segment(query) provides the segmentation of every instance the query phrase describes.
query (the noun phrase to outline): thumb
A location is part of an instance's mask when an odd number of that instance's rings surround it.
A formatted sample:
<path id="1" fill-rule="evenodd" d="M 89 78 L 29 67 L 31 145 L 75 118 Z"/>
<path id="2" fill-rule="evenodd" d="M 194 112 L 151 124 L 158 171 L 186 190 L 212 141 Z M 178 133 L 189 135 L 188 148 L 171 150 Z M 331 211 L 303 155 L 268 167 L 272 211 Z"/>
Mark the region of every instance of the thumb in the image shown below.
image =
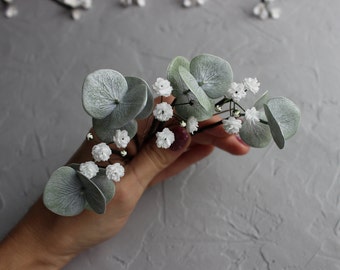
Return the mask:
<path id="1" fill-rule="evenodd" d="M 174 143 L 171 145 L 169 149 L 158 148 L 156 144 L 153 140 L 144 145 L 140 152 L 136 155 L 126 168 L 126 174 L 129 178 L 133 178 L 140 183 L 145 190 L 146 188 L 154 177 L 170 165 L 184 152 L 185 152 L 191 141 L 191 137 L 184 128 L 177 126 L 172 129 L 173 134 L 174 132 L 175 139 Z"/>

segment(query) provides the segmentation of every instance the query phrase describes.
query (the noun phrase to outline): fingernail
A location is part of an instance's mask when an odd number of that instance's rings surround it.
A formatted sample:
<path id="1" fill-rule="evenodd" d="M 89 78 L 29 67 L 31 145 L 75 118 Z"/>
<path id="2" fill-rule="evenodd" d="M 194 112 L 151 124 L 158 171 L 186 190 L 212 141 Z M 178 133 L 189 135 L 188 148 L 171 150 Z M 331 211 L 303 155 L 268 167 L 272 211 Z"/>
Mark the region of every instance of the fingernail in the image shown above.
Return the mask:
<path id="1" fill-rule="evenodd" d="M 250 146 L 244 142 L 239 135 L 236 135 L 236 139 L 242 144 L 246 146 Z"/>
<path id="2" fill-rule="evenodd" d="M 182 149 L 186 146 L 188 140 L 190 135 L 188 133 L 185 129 L 179 126 L 178 126 L 171 129 L 174 134 L 175 138 L 175 139 L 174 143 L 170 146 L 170 149 L 173 151 L 178 151 Z"/>

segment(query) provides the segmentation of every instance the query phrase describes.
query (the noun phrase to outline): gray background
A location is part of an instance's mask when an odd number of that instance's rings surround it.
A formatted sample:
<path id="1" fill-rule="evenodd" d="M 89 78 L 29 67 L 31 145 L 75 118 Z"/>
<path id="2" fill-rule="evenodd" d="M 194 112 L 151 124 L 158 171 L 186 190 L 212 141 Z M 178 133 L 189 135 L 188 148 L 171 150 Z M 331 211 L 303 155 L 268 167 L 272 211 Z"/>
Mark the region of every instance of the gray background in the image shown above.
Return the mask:
<path id="1" fill-rule="evenodd" d="M 145 8 L 122 8 L 113 0 L 94 1 L 94 6 L 78 23 L 70 20 L 67 11 L 52 1 L 42 0 L 30 1 L 16 0 L 20 15 L 12 20 L 0 17 L 0 238 L 4 236 L 24 214 L 41 193 L 50 173 L 65 162 L 80 144 L 91 125 L 90 119 L 82 109 L 80 95 L 83 79 L 90 72 L 100 68 L 113 68 L 126 75 L 144 77 L 151 85 L 158 76 L 165 76 L 167 64 L 176 55 L 191 57 L 204 52 L 218 55 L 231 62 L 237 82 L 247 76 L 260 78 L 262 90 L 270 90 L 273 96 L 284 95 L 295 101 L 302 110 L 302 123 L 297 135 L 288 142 L 285 150 L 281 151 L 272 145 L 264 149 L 254 149 L 245 157 L 235 157 L 217 150 L 209 157 L 170 180 L 147 191 L 124 230 L 113 239 L 91 249 L 76 258 L 66 269 L 126 269 L 171 270 L 175 269 L 274 270 L 331 270 L 340 269 L 340 182 L 339 175 L 340 149 L 339 145 L 340 25 L 339 20 L 340 0 L 321 0 L 277 1 L 283 12 L 281 20 L 261 21 L 251 16 L 251 11 L 257 0 L 210 0 L 201 8 L 184 9 L 174 0 L 148 0 Z"/>

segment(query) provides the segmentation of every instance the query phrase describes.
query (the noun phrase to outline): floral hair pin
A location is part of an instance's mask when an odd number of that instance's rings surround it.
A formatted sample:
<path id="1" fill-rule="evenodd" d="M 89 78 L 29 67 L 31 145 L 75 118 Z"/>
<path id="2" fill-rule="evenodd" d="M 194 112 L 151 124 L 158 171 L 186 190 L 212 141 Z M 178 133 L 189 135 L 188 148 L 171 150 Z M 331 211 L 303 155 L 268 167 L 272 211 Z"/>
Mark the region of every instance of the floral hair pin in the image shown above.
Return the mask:
<path id="1" fill-rule="evenodd" d="M 286 140 L 293 136 L 297 131 L 300 119 L 300 112 L 298 107 L 289 99 L 285 97 L 272 97 L 266 92 L 248 109 L 239 103 L 250 95 L 257 95 L 260 89 L 260 84 L 256 78 L 247 78 L 238 83 L 233 81 L 233 75 L 231 67 L 227 61 L 214 55 L 203 54 L 195 57 L 190 61 L 184 57 L 178 56 L 171 61 L 167 70 L 167 79 L 158 78 L 151 88 L 142 78 L 124 76 L 115 70 L 107 69 L 98 70 L 88 75 L 85 79 L 82 92 L 82 100 L 84 109 L 92 118 L 94 133 L 87 134 L 87 139 L 93 142 L 97 140 L 92 149 L 92 160 L 79 164 L 71 164 L 60 168 L 53 172 L 45 188 L 43 198 L 45 206 L 55 213 L 65 216 L 72 216 L 80 213 L 85 209 L 90 209 L 100 214 L 105 212 L 106 206 L 115 194 L 115 183 L 121 180 L 125 175 L 124 164 L 132 158 L 129 154 L 128 147 L 133 139 L 137 149 L 142 146 L 137 137 L 138 124 L 147 123 L 146 138 L 156 137 L 156 145 L 161 148 L 170 148 L 174 146 L 175 135 L 170 126 L 182 126 L 193 136 L 210 128 L 222 125 L 225 131 L 230 134 L 238 134 L 244 142 L 253 147 L 260 148 L 265 147 L 273 140 L 280 149 L 284 147 Z M 200 127 L 200 123 L 217 115 L 222 119 L 207 126 Z M 120 157 L 123 162 L 113 162 L 109 159 L 114 155 Z M 155 96 L 158 103 L 154 104 Z"/>

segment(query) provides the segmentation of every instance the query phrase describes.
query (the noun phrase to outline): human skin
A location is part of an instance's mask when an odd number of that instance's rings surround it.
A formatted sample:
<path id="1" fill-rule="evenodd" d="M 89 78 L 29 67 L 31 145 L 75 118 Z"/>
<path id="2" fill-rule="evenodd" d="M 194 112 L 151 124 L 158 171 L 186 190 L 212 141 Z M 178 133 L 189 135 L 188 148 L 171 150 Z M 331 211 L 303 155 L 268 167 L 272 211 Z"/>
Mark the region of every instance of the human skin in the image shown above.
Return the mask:
<path id="1" fill-rule="evenodd" d="M 19 223 L 0 244 L 0 270 L 24 269 L 28 270 L 33 269 L 37 270 L 41 269 L 48 270 L 60 269 L 64 266 L 73 258 L 83 251 L 108 239 L 113 237 L 123 228 L 145 190 L 150 186 L 155 185 L 176 174 L 210 154 L 215 146 L 234 155 L 243 155 L 249 151 L 249 147 L 239 140 L 236 136 L 227 134 L 222 127 L 218 126 L 190 137 L 183 128 L 175 127 L 175 134 L 181 141 L 180 145 L 174 150 L 157 148 L 154 139 L 145 141 L 143 133 L 136 134 L 142 143 L 139 150 L 132 142 L 128 147 L 128 151 L 133 157 L 129 162 L 124 162 L 120 156 L 112 156 L 111 162 L 119 161 L 125 164 L 125 175 L 120 182 L 116 184 L 116 194 L 107 206 L 106 213 L 99 215 L 87 209 L 77 216 L 69 217 L 64 217 L 53 213 L 44 206 L 41 198 L 37 201 Z M 98 142 L 96 138 L 92 141 L 84 141 L 78 150 L 67 163 L 79 163 L 91 160 L 91 148 Z M 216 117 L 202 123 L 202 127 L 220 120 Z M 103 166 L 108 164 L 99 164 Z"/>

